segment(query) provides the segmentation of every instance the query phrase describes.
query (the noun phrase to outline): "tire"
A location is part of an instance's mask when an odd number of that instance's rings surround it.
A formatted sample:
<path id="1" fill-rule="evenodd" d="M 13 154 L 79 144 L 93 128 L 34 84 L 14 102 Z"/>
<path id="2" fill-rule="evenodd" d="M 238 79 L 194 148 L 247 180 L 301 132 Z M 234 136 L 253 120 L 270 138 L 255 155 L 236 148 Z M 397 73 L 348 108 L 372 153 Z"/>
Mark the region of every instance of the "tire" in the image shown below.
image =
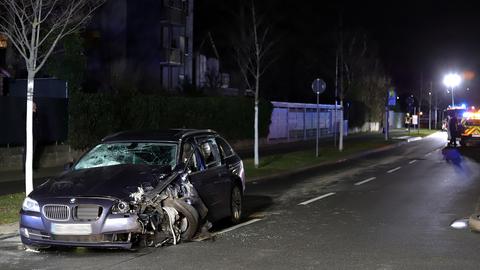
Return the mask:
<path id="1" fill-rule="evenodd" d="M 480 232 L 480 215 L 478 214 L 474 214 L 469 217 L 469 222 L 468 222 L 470 230 L 476 232 Z"/>
<path id="2" fill-rule="evenodd" d="M 234 185 L 231 191 L 230 202 L 230 219 L 231 223 L 236 224 L 237 224 L 242 220 L 243 208 L 243 195 L 239 185 Z"/>
<path id="3" fill-rule="evenodd" d="M 177 199 L 175 200 L 165 200 L 164 206 L 175 208 L 178 212 L 180 216 L 178 223 L 179 228 L 181 228 L 181 222 L 186 222 L 186 227 L 181 232 L 181 241 L 190 241 L 195 235 L 198 229 L 199 216 L 197 210 L 192 206 L 182 200 Z"/>

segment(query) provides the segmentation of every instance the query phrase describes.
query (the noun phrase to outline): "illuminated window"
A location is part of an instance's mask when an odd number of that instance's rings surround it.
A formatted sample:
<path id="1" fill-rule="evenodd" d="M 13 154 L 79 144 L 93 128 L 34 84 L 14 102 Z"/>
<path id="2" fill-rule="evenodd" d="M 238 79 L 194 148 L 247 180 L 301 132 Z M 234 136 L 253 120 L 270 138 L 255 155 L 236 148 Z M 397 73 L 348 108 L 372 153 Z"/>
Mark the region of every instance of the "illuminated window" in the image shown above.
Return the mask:
<path id="1" fill-rule="evenodd" d="M 7 38 L 5 36 L 1 35 L 0 36 L 0 48 L 7 48 L 8 42 L 7 43 Z"/>

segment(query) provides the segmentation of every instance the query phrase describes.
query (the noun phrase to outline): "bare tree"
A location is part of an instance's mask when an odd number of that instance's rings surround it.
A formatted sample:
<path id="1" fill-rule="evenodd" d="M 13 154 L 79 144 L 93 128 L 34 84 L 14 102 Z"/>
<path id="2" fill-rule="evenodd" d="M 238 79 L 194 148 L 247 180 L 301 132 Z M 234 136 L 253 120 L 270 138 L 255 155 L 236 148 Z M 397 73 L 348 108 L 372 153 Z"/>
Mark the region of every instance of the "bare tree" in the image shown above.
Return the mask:
<path id="1" fill-rule="evenodd" d="M 255 102 L 254 107 L 255 116 L 254 117 L 254 164 L 258 169 L 259 163 L 259 157 L 258 146 L 259 142 L 258 125 L 260 80 L 268 68 L 275 60 L 270 54 L 275 43 L 270 37 L 270 27 L 263 17 L 259 17 L 256 10 L 254 2 L 252 0 L 249 6 L 242 8 L 238 14 L 237 17 L 240 30 L 238 38 L 235 42 L 234 46 L 235 50 L 235 58 L 244 82 L 247 88 L 254 91 Z"/>
<path id="2" fill-rule="evenodd" d="M 105 0 L 9 0 L 0 0 L 0 33 L 6 36 L 11 44 L 16 48 L 18 52 L 25 61 L 28 74 L 27 89 L 26 114 L 26 137 L 25 184 L 27 196 L 33 189 L 33 174 L 32 170 L 33 148 L 33 115 L 34 77 L 44 65 L 57 44 L 63 38 L 68 35 L 79 31 L 89 20 L 92 14 Z"/>

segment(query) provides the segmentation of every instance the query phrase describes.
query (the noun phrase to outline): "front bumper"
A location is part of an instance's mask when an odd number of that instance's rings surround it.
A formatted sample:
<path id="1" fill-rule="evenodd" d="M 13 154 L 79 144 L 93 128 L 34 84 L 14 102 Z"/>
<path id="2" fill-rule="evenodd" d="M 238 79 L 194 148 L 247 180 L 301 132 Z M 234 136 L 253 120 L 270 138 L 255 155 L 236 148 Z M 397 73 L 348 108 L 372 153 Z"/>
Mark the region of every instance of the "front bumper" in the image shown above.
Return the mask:
<path id="1" fill-rule="evenodd" d="M 82 247 L 124 248 L 127 249 L 131 248 L 133 236 L 142 231 L 137 214 L 112 214 L 110 210 L 112 204 L 112 200 L 106 200 L 96 199 L 92 201 L 91 199 L 79 200 L 78 204 L 85 203 L 94 203 L 102 207 L 104 210 L 98 219 L 89 221 L 80 221 L 70 218 L 64 221 L 58 221 L 47 219 L 43 213 L 21 211 L 19 224 L 21 240 L 25 245 L 36 246 L 59 246 Z M 78 231 L 79 226 L 83 228 L 88 228 L 87 232 Z M 57 229 L 58 227 L 62 227 L 61 231 Z"/>
<path id="2" fill-rule="evenodd" d="M 461 143 L 464 145 L 480 145 L 480 137 L 476 136 L 474 136 L 468 135 L 470 136 L 461 135 Z"/>

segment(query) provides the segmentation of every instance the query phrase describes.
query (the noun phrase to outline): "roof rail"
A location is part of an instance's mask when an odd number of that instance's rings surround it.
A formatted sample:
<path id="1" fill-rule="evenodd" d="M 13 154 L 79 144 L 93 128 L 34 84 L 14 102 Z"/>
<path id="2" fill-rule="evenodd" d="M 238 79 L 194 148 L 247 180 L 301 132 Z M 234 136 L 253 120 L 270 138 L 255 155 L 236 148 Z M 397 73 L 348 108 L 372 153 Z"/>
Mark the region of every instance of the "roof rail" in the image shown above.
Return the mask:
<path id="1" fill-rule="evenodd" d="M 211 129 L 203 129 L 201 130 L 193 130 L 185 132 L 181 137 L 182 139 L 187 136 L 191 136 L 193 135 L 206 133 L 210 133 L 212 134 L 217 132 Z"/>

